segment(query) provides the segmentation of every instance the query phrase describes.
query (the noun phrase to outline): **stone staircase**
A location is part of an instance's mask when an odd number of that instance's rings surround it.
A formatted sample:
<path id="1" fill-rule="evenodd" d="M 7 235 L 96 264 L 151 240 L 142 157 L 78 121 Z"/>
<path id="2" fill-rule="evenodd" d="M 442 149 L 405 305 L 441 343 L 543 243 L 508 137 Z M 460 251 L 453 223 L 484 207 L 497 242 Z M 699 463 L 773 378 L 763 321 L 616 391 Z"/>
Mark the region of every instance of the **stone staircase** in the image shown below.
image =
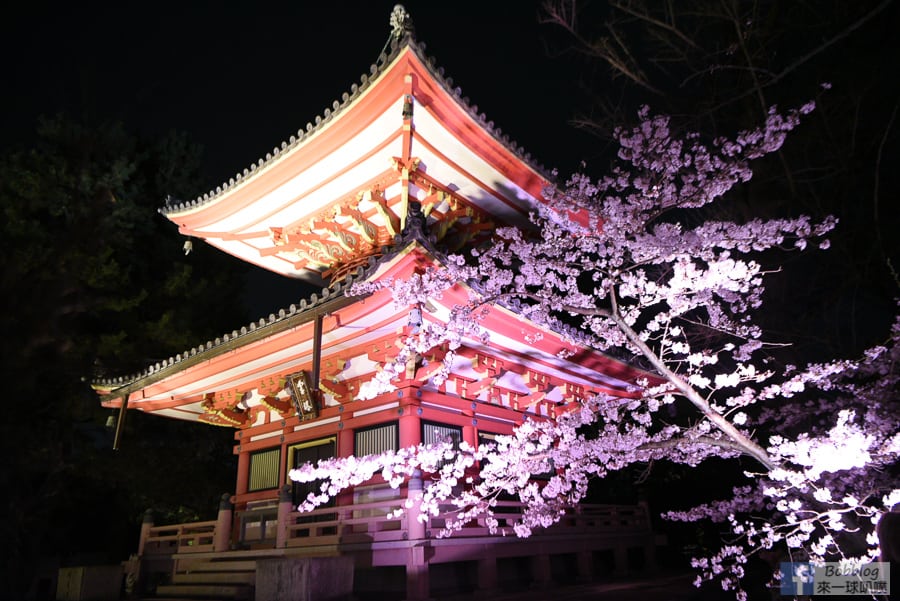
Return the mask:
<path id="1" fill-rule="evenodd" d="M 328 561 L 339 556 L 334 546 L 287 550 L 263 549 L 232 551 L 221 553 L 210 552 L 177 554 L 172 556 L 165 571 L 164 583 L 156 585 L 153 597 L 145 597 L 146 601 L 253 601 L 256 593 L 256 577 L 260 561 L 275 559 L 303 559 Z"/>
<path id="2" fill-rule="evenodd" d="M 155 599 L 186 600 L 248 601 L 253 600 L 257 565 L 256 559 L 234 558 L 224 555 L 216 558 L 178 559 L 171 583 L 157 585 Z"/>

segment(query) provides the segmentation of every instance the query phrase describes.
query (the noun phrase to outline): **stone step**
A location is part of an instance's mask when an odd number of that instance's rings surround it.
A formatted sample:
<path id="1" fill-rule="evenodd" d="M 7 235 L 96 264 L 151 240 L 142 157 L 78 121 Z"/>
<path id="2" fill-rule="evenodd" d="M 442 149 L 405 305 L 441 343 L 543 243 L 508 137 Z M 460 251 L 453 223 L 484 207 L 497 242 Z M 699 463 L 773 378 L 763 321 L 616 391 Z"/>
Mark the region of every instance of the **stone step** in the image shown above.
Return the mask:
<path id="1" fill-rule="evenodd" d="M 134 601 L 253 601 L 253 594 L 251 593 L 249 597 L 236 598 L 232 597 L 223 597 L 217 596 L 213 597 L 201 596 L 177 596 L 173 597 L 167 596 L 154 596 Z"/>
<path id="2" fill-rule="evenodd" d="M 199 571 L 193 571 L 189 572 L 177 573 L 173 577 L 172 584 L 243 584 L 252 586 L 255 582 L 255 571 L 240 572 L 240 571 L 219 572 Z"/>
<path id="3" fill-rule="evenodd" d="M 250 585 L 232 584 L 169 584 L 157 586 L 156 598 L 170 598 L 175 597 L 193 599 L 209 599 L 242 601 L 251 599 L 253 589 Z"/>
<path id="4" fill-rule="evenodd" d="M 179 572 L 255 572 L 257 565 L 256 560 L 185 560 L 183 559 L 178 561 L 178 568 Z"/>
<path id="5" fill-rule="evenodd" d="M 165 601 L 198 601 L 198 598 L 180 597 L 140 597 L 132 601 L 160 601 L 161 599 L 165 599 Z M 230 599 L 224 599 L 206 598 L 201 601 L 233 601 Z"/>

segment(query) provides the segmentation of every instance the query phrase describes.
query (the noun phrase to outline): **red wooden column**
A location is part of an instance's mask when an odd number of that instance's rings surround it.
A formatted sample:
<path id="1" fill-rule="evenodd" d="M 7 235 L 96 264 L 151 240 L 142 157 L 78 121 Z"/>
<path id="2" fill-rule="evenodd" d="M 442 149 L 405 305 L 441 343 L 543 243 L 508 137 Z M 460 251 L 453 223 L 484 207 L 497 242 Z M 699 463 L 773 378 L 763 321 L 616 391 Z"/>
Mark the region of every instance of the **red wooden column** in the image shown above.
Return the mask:
<path id="1" fill-rule="evenodd" d="M 577 570 L 577 583 L 590 583 L 593 579 L 593 553 L 589 550 L 581 550 L 576 554 Z"/>
<path id="2" fill-rule="evenodd" d="M 628 573 L 628 548 L 623 544 L 619 544 L 614 547 L 614 576 L 619 577 L 626 576 Z"/>
<path id="3" fill-rule="evenodd" d="M 462 428 L 462 435 L 463 441 L 467 443 L 473 449 L 477 448 L 477 420 L 475 417 L 475 411 L 476 403 L 472 402 L 472 409 L 463 411 L 462 413 L 467 419 L 467 423 Z"/>
<path id="4" fill-rule="evenodd" d="M 288 530 L 289 514 L 293 511 L 291 485 L 285 484 L 279 491 L 277 514 L 276 541 L 276 548 L 280 549 L 286 547 L 290 533 Z"/>
<path id="5" fill-rule="evenodd" d="M 422 491 L 423 487 L 421 473 L 417 470 L 408 485 L 408 497 L 412 504 L 407 510 L 407 525 L 409 546 L 406 567 L 406 601 L 424 601 L 429 599 L 430 584 L 429 579 L 429 569 L 426 553 L 428 549 L 426 545 L 426 524 L 417 519 L 421 512 Z"/>
<path id="6" fill-rule="evenodd" d="M 414 404 L 402 406 L 402 414 L 399 419 L 399 448 L 405 448 L 411 446 L 416 446 L 422 442 L 421 419 L 418 413 L 418 407 Z"/>
<path id="7" fill-rule="evenodd" d="M 353 456 L 355 448 L 355 437 L 354 430 L 341 428 L 337 434 L 337 457 L 343 458 Z M 342 423 L 341 426 L 346 425 Z"/>
<path id="8" fill-rule="evenodd" d="M 552 582 L 550 558 L 548 554 L 544 553 L 538 553 L 531 558 L 532 576 L 532 586 L 537 589 L 542 590 L 550 588 Z"/>
<path id="9" fill-rule="evenodd" d="M 355 449 L 355 431 L 351 429 L 339 429 L 337 434 L 336 451 L 336 456 L 341 458 L 353 456 Z M 351 487 L 340 492 L 337 496 L 335 500 L 336 505 L 341 506 L 352 505 L 354 500 L 354 489 Z M 339 513 L 339 518 L 351 517 L 352 511 L 345 510 Z M 341 426 L 347 425 L 342 422 Z"/>
<path id="10" fill-rule="evenodd" d="M 647 533 L 647 537 L 644 544 L 645 574 L 655 574 L 658 570 L 656 551 L 656 537 L 652 530 L 650 519 L 651 514 L 647 499 L 642 495 L 639 499 L 637 507 L 639 514 L 642 514 L 638 522 L 633 526 L 638 528 L 642 527 L 646 529 Z"/>
<path id="11" fill-rule="evenodd" d="M 498 593 L 498 574 L 496 558 L 491 550 L 486 549 L 485 556 L 477 561 L 477 587 L 478 585 L 477 595 L 482 598 Z"/>
<path id="12" fill-rule="evenodd" d="M 237 479 L 236 484 L 236 495 L 246 494 L 249 486 L 249 472 L 250 456 L 249 452 L 242 451 L 238 453 Z"/>
<path id="13" fill-rule="evenodd" d="M 138 549 L 138 556 L 142 557 L 144 553 L 146 543 L 154 524 L 154 515 L 152 509 L 147 509 L 144 514 L 140 534 Z"/>
<path id="14" fill-rule="evenodd" d="M 223 493 L 219 505 L 216 523 L 214 532 L 213 545 L 214 551 L 219 552 L 229 550 L 231 545 L 232 533 L 233 506 L 231 502 L 231 495 L 228 493 Z"/>
<path id="15" fill-rule="evenodd" d="M 406 564 L 406 601 L 423 601 L 429 599 L 430 584 L 426 550 L 426 524 L 418 520 L 421 510 L 422 491 L 423 485 L 420 472 L 416 471 L 414 476 L 409 479 L 407 490 L 408 499 L 411 503 L 407 511 L 407 538 L 410 544 Z M 408 403 L 402 403 L 399 425 L 399 448 L 419 445 L 422 441 L 421 420 L 417 401 L 413 399 L 404 399 Z"/>

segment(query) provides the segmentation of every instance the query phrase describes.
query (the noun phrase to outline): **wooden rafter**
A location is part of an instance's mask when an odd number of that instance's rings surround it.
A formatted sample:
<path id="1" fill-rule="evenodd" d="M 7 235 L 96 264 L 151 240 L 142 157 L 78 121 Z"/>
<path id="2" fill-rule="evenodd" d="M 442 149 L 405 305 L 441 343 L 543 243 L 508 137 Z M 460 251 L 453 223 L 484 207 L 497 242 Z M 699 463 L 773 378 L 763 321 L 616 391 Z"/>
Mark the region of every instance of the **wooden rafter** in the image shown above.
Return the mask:
<path id="1" fill-rule="evenodd" d="M 358 234 L 363 240 L 371 245 L 375 245 L 378 240 L 379 227 L 374 224 L 361 213 L 358 208 L 348 207 L 340 207 L 337 212 L 337 215 L 341 215 L 349 217 L 355 227 Z M 357 207 L 358 207 L 358 199 L 357 200 Z"/>

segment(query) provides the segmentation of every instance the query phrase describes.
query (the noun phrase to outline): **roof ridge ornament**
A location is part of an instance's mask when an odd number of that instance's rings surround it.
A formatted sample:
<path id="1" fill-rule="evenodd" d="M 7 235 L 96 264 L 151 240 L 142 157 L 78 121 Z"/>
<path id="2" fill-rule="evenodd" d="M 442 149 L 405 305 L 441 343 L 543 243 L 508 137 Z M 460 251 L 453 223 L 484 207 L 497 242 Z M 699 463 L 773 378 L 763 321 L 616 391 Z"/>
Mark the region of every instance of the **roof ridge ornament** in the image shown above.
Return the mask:
<path id="1" fill-rule="evenodd" d="M 392 28 L 391 37 L 393 39 L 399 40 L 405 37 L 414 35 L 414 27 L 411 17 L 402 4 L 396 4 L 393 9 L 390 16 L 390 24 Z"/>
<path id="2" fill-rule="evenodd" d="M 417 240 L 421 242 L 429 242 L 433 244 L 434 242 L 427 229 L 427 220 L 425 215 L 422 211 L 422 207 L 421 202 L 414 200 L 409 200 L 407 207 L 407 212 L 403 228 L 397 239 L 395 239 L 398 246 L 403 245 L 408 242 L 413 240 Z"/>

